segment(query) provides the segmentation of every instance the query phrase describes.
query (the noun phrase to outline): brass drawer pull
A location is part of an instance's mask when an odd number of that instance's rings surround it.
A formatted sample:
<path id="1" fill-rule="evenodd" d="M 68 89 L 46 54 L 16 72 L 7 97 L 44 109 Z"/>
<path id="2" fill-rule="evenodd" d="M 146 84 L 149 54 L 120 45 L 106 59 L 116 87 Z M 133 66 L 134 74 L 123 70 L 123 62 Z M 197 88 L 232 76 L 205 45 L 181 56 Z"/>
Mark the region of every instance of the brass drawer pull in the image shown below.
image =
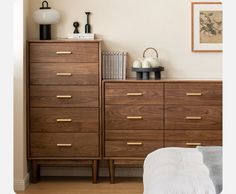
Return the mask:
<path id="1" fill-rule="evenodd" d="M 142 93 L 128 93 L 125 95 L 130 96 L 142 96 L 144 94 Z"/>
<path id="2" fill-rule="evenodd" d="M 55 75 L 60 76 L 72 76 L 72 73 L 58 73 Z"/>
<path id="3" fill-rule="evenodd" d="M 142 120 L 144 118 L 141 116 L 127 116 L 126 118 L 129 120 Z"/>
<path id="4" fill-rule="evenodd" d="M 201 143 L 186 143 L 187 146 L 201 146 L 203 144 Z"/>
<path id="5" fill-rule="evenodd" d="M 201 120 L 203 118 L 201 117 L 185 117 L 186 120 Z"/>
<path id="6" fill-rule="evenodd" d="M 186 93 L 187 96 L 202 96 L 202 93 Z"/>
<path id="7" fill-rule="evenodd" d="M 72 144 L 57 144 L 57 147 L 72 147 Z"/>
<path id="8" fill-rule="evenodd" d="M 72 119 L 56 119 L 57 122 L 72 122 Z"/>
<path id="9" fill-rule="evenodd" d="M 141 142 L 127 142 L 127 145 L 130 146 L 140 146 L 144 144 Z"/>
<path id="10" fill-rule="evenodd" d="M 69 99 L 73 97 L 70 95 L 57 95 L 57 98 L 60 99 Z"/>
<path id="11" fill-rule="evenodd" d="M 56 54 L 59 55 L 69 55 L 73 53 L 70 51 L 57 51 Z"/>

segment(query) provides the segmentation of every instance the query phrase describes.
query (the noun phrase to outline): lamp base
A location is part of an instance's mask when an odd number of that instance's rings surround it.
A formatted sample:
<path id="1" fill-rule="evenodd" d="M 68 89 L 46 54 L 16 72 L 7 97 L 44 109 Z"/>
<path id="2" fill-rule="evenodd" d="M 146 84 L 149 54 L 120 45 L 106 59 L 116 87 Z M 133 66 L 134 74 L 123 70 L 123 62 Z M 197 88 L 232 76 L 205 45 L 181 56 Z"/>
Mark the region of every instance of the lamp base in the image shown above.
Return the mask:
<path id="1" fill-rule="evenodd" d="M 51 40 L 51 25 L 40 25 L 40 40 Z"/>

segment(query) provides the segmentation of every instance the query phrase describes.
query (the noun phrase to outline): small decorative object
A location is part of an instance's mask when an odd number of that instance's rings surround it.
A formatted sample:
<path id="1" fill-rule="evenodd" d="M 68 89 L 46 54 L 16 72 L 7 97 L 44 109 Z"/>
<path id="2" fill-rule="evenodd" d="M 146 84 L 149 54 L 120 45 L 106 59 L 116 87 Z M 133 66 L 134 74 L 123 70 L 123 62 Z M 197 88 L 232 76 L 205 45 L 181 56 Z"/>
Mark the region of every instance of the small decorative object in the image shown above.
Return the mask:
<path id="1" fill-rule="evenodd" d="M 223 35 L 222 14 L 222 3 L 220 2 L 192 2 L 192 51 L 195 52 L 222 52 Z"/>
<path id="2" fill-rule="evenodd" d="M 142 68 L 142 62 L 139 60 L 135 60 L 133 63 L 133 68 Z"/>
<path id="3" fill-rule="evenodd" d="M 40 7 L 40 9 L 35 11 L 33 14 L 34 21 L 39 24 L 40 24 L 40 40 L 51 40 L 51 24 L 55 24 L 59 22 L 60 18 L 60 16 L 59 12 L 55 10 L 48 6 L 48 2 L 47 1 L 43 1 L 42 3 L 42 7 Z"/>
<path id="4" fill-rule="evenodd" d="M 141 59 L 134 61 L 132 70 L 136 72 L 136 79 L 139 80 L 149 80 L 151 71 L 152 72 L 154 72 L 155 76 L 156 81 L 157 80 L 161 79 L 161 71 L 164 71 L 164 67 L 160 66 L 160 63 L 158 59 L 158 53 L 156 49 L 149 47 L 151 48 L 147 48 L 143 53 L 143 59 Z M 145 55 L 148 50 L 152 50 L 155 51 L 156 56 L 152 57 L 146 57 L 146 55 Z M 140 64 L 141 62 L 141 66 L 140 68 Z"/>
<path id="5" fill-rule="evenodd" d="M 89 23 L 89 14 L 90 16 L 91 12 L 85 12 L 85 13 L 87 16 L 87 24 L 85 26 L 85 33 L 91 33 L 91 27 Z"/>
<path id="6" fill-rule="evenodd" d="M 79 21 L 78 23 L 77 21 L 73 23 L 73 25 L 75 28 L 74 32 L 72 33 L 76 34 L 79 33 L 78 26 L 79 28 Z"/>

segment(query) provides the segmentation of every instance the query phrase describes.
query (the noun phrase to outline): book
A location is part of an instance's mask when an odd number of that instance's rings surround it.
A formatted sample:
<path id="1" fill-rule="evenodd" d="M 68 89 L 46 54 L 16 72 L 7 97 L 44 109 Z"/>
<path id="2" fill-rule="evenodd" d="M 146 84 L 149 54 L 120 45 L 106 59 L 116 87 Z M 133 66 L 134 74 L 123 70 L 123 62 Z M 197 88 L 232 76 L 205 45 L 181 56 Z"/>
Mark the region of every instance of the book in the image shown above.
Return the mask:
<path id="1" fill-rule="evenodd" d="M 81 39 L 90 40 L 94 40 L 95 38 L 95 34 L 89 33 L 73 33 L 75 34 L 70 34 L 68 35 L 68 39 Z"/>

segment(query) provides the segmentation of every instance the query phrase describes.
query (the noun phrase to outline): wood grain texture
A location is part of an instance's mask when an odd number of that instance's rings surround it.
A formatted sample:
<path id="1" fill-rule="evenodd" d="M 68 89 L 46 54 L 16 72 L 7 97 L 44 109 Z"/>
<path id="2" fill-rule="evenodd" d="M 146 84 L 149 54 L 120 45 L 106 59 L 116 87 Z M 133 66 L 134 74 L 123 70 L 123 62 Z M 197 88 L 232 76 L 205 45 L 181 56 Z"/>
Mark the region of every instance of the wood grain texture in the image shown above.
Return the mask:
<path id="1" fill-rule="evenodd" d="M 96 86 L 65 86 L 67 87 L 59 86 L 31 86 L 30 89 L 30 106 L 33 107 L 98 107 L 98 87 Z M 73 97 L 69 99 L 59 99 L 58 100 L 57 95 L 70 95 Z"/>
<path id="2" fill-rule="evenodd" d="M 99 154 L 99 137 L 97 133 L 42 133 L 31 133 L 30 135 L 31 139 L 31 143 L 30 148 L 31 152 L 31 157 L 97 157 Z M 72 144 L 72 146 L 70 147 L 57 147 L 57 144 Z"/>
<path id="3" fill-rule="evenodd" d="M 128 130 L 125 129 L 121 130 L 108 130 L 106 131 L 105 140 L 109 140 L 107 141 L 114 140 L 150 140 L 163 142 L 164 131 L 162 130 Z"/>
<path id="4" fill-rule="evenodd" d="M 165 133 L 165 142 L 168 141 L 179 141 L 194 142 L 196 141 L 201 143 L 201 141 L 221 141 L 222 139 L 222 130 L 206 130 L 208 129 L 202 130 L 194 130 L 188 129 L 190 130 L 166 130 Z"/>
<path id="5" fill-rule="evenodd" d="M 163 129 L 163 106 L 161 105 L 144 106 L 140 105 L 106 105 L 105 110 L 106 108 L 105 115 L 105 126 L 106 130 L 115 129 Z M 126 118 L 129 116 L 140 116 L 143 118 L 139 120 L 130 120 Z"/>
<path id="6" fill-rule="evenodd" d="M 142 145 L 140 146 L 131 146 L 127 145 L 127 142 L 129 141 L 105 141 L 105 156 L 108 157 L 127 157 L 131 158 L 132 157 L 145 157 L 151 152 L 155 150 L 163 147 L 163 142 L 161 141 L 143 141 L 137 140 L 139 141 L 131 141 L 134 142 L 142 142 Z"/>
<path id="7" fill-rule="evenodd" d="M 166 105 L 165 108 L 165 128 L 166 130 L 171 129 L 202 129 L 221 130 L 222 128 L 222 107 L 220 106 L 194 106 L 172 105 Z M 186 119 L 186 117 L 200 117 L 202 118 L 198 120 Z"/>
<path id="8" fill-rule="evenodd" d="M 181 147 L 190 148 L 194 148 L 197 146 L 189 146 L 185 144 L 189 141 L 165 141 L 165 147 Z M 213 140 L 208 140 L 206 141 L 201 141 L 201 145 L 204 146 L 222 146 L 222 141 L 220 140 L 217 141 Z M 197 143 L 199 142 L 194 142 Z"/>
<path id="9" fill-rule="evenodd" d="M 138 104 L 149 104 L 162 105 L 163 103 L 163 84 L 157 84 L 159 83 L 154 84 L 146 83 L 125 83 L 121 82 L 123 83 L 106 83 L 105 86 L 105 103 L 106 105 L 113 104 L 127 104 L 131 105 Z M 127 93 L 142 93 L 142 96 L 127 96 Z"/>
<path id="10" fill-rule="evenodd" d="M 165 104 L 176 104 L 196 106 L 201 105 L 212 105 L 221 106 L 222 104 L 222 83 L 166 83 L 165 86 Z M 186 96 L 186 93 L 200 93 L 203 95 L 199 96 Z"/>
<path id="11" fill-rule="evenodd" d="M 98 63 L 31 63 L 30 66 L 30 84 L 33 85 L 98 85 L 99 77 L 98 72 Z M 71 76 L 58 76 L 57 73 L 71 73 Z"/>
<path id="12" fill-rule="evenodd" d="M 30 111 L 30 132 L 56 132 L 60 133 L 65 132 L 69 132 L 90 133 L 98 133 L 99 131 L 99 112 L 98 108 L 31 108 Z M 58 122 L 57 119 L 71 119 L 71 122 Z"/>
<path id="13" fill-rule="evenodd" d="M 31 43 L 30 46 L 30 62 L 56 62 L 61 63 L 68 62 L 72 62 L 79 63 L 77 62 L 97 63 L 99 62 L 98 47 L 98 43 L 73 43 L 67 42 L 69 43 Z M 55 53 L 59 51 L 70 51 L 71 53 L 72 54 L 60 55 Z"/>

